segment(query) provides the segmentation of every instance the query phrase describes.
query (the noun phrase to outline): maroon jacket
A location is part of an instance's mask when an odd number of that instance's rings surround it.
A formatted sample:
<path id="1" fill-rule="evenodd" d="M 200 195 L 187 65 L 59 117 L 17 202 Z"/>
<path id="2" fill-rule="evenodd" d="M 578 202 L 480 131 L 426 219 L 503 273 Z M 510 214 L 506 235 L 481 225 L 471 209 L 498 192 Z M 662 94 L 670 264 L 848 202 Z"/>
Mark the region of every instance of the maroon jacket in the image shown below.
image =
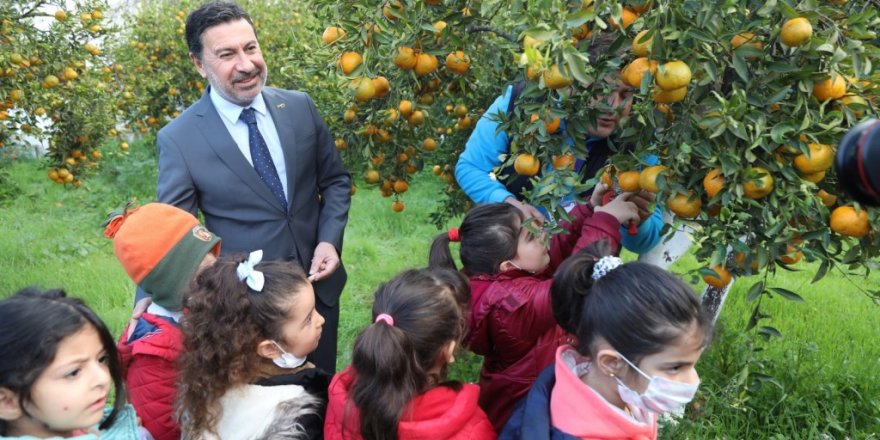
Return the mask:
<path id="1" fill-rule="evenodd" d="M 549 266 L 537 275 L 515 269 L 495 274 L 478 274 L 470 276 L 472 298 L 469 331 L 465 344 L 470 350 L 485 357 L 480 377 L 480 404 L 498 432 L 502 429 L 519 398 L 525 396 L 540 372 L 554 361 L 556 348 L 566 342 L 567 334 L 556 324 L 551 310 L 550 289 L 553 274 L 564 259 L 590 244 L 603 239 L 608 240 L 613 253 L 618 254 L 620 247 L 620 225 L 616 218 L 606 213 L 594 213 L 590 205 L 580 205 L 571 212 L 572 223 L 562 225 L 569 233 L 555 235 L 551 241 Z"/>
<path id="2" fill-rule="evenodd" d="M 127 326 L 117 345 L 129 398 L 144 426 L 156 440 L 179 440 L 181 435 L 180 430 L 174 415 L 174 400 L 177 394 L 177 381 L 179 373 L 175 363 L 183 351 L 183 334 L 177 326 L 155 315 L 144 313 L 140 318 L 155 326 L 154 330 L 137 340 L 126 342 Z"/>

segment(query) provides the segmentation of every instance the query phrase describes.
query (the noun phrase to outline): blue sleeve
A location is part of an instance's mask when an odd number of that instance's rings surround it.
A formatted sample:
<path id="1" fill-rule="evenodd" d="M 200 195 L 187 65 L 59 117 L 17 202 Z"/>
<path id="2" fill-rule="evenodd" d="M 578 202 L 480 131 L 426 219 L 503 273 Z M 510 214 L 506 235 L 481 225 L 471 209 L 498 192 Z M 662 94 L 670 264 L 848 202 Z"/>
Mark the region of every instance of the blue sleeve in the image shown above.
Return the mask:
<path id="1" fill-rule="evenodd" d="M 492 115 L 507 111 L 513 86 L 509 86 L 503 95 L 496 99 L 478 121 L 455 167 L 455 176 L 459 185 L 472 201 L 479 203 L 487 203 L 502 202 L 508 197 L 513 196 L 500 181 L 491 179 L 489 173 L 502 163 L 500 156 L 509 153 L 509 138 L 505 132 L 495 133 L 500 123 L 492 119 Z"/>
<path id="2" fill-rule="evenodd" d="M 661 209 L 659 203 L 651 216 L 640 224 L 636 235 L 630 235 L 627 230 L 627 227 L 621 227 L 621 244 L 627 249 L 635 253 L 640 254 L 646 252 L 651 249 L 659 243 L 661 238 L 660 233 L 663 227 L 663 218 Z"/>

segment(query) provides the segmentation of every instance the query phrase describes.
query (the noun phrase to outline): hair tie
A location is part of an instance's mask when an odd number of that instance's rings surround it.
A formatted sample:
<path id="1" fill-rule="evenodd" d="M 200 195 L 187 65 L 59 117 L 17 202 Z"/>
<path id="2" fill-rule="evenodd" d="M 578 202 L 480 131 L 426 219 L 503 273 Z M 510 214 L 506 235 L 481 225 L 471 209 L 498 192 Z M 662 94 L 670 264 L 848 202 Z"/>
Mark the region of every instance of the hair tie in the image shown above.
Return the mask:
<path id="1" fill-rule="evenodd" d="M 612 256 L 605 256 L 596 261 L 593 268 L 592 279 L 594 280 L 598 280 L 622 264 L 624 263 L 620 258 Z"/>
<path id="2" fill-rule="evenodd" d="M 394 326 L 394 320 L 390 315 L 383 313 L 381 314 L 380 314 L 375 318 L 374 323 L 379 323 L 377 322 L 382 321 L 384 322 L 388 325 L 392 327 Z"/>
<path id="3" fill-rule="evenodd" d="M 254 269 L 255 265 L 261 262 L 263 254 L 263 250 L 255 250 L 249 254 L 248 259 L 240 263 L 237 268 L 237 274 L 240 280 L 245 281 L 249 288 L 257 292 L 261 292 L 264 285 L 264 277 L 263 273 Z"/>
<path id="4" fill-rule="evenodd" d="M 450 228 L 448 232 L 448 237 L 451 242 L 459 242 L 460 240 L 460 233 L 459 228 Z"/>

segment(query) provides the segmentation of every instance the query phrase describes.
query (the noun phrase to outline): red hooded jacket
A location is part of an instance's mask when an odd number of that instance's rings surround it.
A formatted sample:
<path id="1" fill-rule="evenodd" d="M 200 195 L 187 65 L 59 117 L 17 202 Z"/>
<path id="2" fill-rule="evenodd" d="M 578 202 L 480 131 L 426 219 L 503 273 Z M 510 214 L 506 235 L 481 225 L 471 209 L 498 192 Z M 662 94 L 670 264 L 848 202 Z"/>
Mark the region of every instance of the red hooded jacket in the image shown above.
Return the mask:
<path id="1" fill-rule="evenodd" d="M 566 342 L 567 335 L 556 323 L 551 309 L 550 288 L 554 272 L 564 259 L 592 243 L 603 239 L 608 240 L 614 255 L 620 251 L 620 224 L 616 218 L 604 212 L 594 213 L 590 205 L 579 205 L 571 212 L 572 222 L 562 225 L 569 233 L 555 235 L 551 241 L 549 266 L 540 273 L 534 274 L 515 269 L 495 274 L 478 274 L 469 276 L 472 296 L 469 329 L 465 344 L 474 353 L 484 356 L 479 385 L 481 390 L 479 402 L 498 432 L 503 427 L 520 398 L 526 395 L 539 373 L 554 361 L 556 348 Z"/>
<path id="2" fill-rule="evenodd" d="M 156 440 L 179 440 L 181 436 L 180 430 L 174 416 L 174 400 L 177 394 L 176 384 L 179 372 L 176 367 L 177 360 L 183 351 L 183 335 L 180 329 L 174 324 L 150 313 L 145 313 L 140 317 L 156 328 L 137 340 L 126 342 L 128 327 L 124 330 L 117 346 L 129 399 L 143 425 Z"/>
<path id="3" fill-rule="evenodd" d="M 477 401 L 479 390 L 477 386 L 472 384 L 466 384 L 459 390 L 444 386 L 435 387 L 416 397 L 405 411 L 398 425 L 398 440 L 495 440 L 496 434 L 484 412 L 479 408 Z M 361 440 L 359 412 L 349 397 L 349 393 L 354 383 L 355 375 L 354 370 L 350 367 L 335 375 L 330 385 L 328 406 L 324 428 L 324 440 Z"/>

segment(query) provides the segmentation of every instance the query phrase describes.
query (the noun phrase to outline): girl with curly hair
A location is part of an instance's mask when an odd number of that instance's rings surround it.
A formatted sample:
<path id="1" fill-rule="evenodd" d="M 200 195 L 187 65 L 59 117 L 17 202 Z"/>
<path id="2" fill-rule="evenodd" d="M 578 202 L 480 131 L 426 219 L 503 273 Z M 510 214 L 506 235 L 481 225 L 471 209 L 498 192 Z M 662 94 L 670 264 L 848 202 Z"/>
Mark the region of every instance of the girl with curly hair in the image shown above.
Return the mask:
<path id="1" fill-rule="evenodd" d="M 317 346 L 325 319 L 315 310 L 315 292 L 302 269 L 294 263 L 279 261 L 261 262 L 262 251 L 254 251 L 247 259 L 223 257 L 197 276 L 192 292 L 185 300 L 186 318 L 183 323 L 185 351 L 181 358 L 178 410 L 184 438 L 215 439 L 263 439 L 320 438 L 323 430 L 323 418 L 330 375 L 305 360 Z"/>
<path id="2" fill-rule="evenodd" d="M 466 279 L 458 272 L 445 269 L 415 269 L 402 272 L 378 288 L 372 310 L 372 323 L 363 330 L 355 341 L 351 366 L 335 376 L 330 386 L 325 435 L 326 440 L 404 440 L 427 439 L 495 440 L 496 435 L 486 415 L 477 404 L 479 389 L 476 385 L 445 381 L 446 366 L 454 360 L 453 352 L 464 331 L 466 319 L 462 306 L 467 304 L 470 294 Z"/>

